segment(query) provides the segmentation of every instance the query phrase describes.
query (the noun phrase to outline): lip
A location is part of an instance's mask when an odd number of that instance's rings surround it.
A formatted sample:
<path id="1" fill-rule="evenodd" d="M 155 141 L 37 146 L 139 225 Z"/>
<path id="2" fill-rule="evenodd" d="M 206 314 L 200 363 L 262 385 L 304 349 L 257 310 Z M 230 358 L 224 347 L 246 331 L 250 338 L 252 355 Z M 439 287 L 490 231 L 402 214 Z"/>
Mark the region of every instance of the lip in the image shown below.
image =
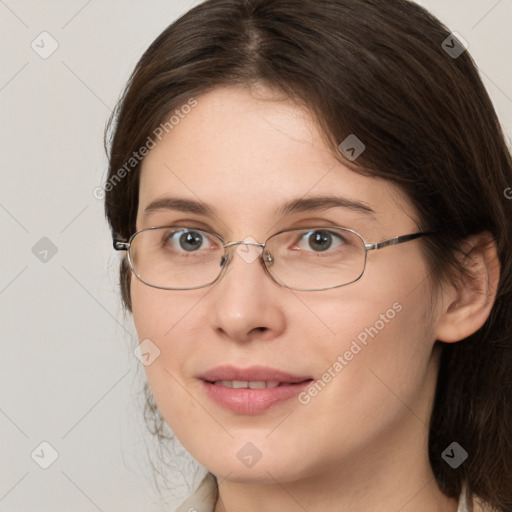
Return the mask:
<path id="1" fill-rule="evenodd" d="M 294 375 L 274 368 L 261 366 L 254 366 L 244 369 L 229 365 L 223 365 L 211 369 L 203 373 L 199 378 L 206 381 L 211 382 L 222 380 L 259 381 L 277 381 L 281 383 L 287 383 L 294 384 L 313 378 L 310 376 L 304 376 Z"/>
<path id="2" fill-rule="evenodd" d="M 259 414 L 279 404 L 296 396 L 307 387 L 313 379 L 308 376 L 301 376 L 293 375 L 283 371 L 267 367 L 255 366 L 244 369 L 228 366 L 219 366 L 204 373 L 199 378 L 207 396 L 221 406 L 239 414 L 254 415 Z M 220 385 L 215 385 L 213 382 L 222 380 L 259 381 L 278 381 L 282 383 L 279 387 L 258 389 L 244 388 L 231 388 Z"/>

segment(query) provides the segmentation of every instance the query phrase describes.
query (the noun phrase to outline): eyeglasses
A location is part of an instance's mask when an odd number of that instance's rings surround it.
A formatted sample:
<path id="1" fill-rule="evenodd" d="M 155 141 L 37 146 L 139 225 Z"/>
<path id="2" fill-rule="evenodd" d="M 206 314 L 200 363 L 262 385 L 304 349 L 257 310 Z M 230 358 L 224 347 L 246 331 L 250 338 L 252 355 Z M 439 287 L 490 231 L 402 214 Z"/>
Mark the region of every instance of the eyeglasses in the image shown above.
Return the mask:
<path id="1" fill-rule="evenodd" d="M 410 241 L 434 233 L 430 232 L 420 232 L 399 236 L 374 244 L 367 243 L 363 237 L 354 230 L 342 227 L 323 227 L 301 228 L 282 231 L 270 236 L 264 244 L 254 241 L 242 241 L 226 243 L 219 235 L 203 230 L 178 226 L 150 227 L 134 233 L 127 242 L 114 238 L 114 249 L 127 250 L 130 268 L 140 281 L 152 287 L 171 290 L 190 290 L 210 286 L 220 279 L 232 258 L 231 248 L 238 245 L 236 252 L 249 264 L 260 258 L 265 270 L 276 283 L 287 288 L 303 291 L 319 291 L 340 287 L 357 281 L 364 273 L 368 252 Z"/>

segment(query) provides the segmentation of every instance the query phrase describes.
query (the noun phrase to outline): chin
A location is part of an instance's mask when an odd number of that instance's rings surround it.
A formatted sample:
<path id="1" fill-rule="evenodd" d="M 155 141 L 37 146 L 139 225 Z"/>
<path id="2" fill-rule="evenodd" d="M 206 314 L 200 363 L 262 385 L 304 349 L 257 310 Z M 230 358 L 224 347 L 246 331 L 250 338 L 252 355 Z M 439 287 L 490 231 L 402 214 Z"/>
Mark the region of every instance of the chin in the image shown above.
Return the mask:
<path id="1" fill-rule="evenodd" d="M 219 454 L 219 459 L 215 460 L 209 459 L 201 464 L 220 479 L 226 478 L 230 481 L 240 483 L 251 483 L 270 484 L 274 485 L 276 481 L 282 482 L 293 481 L 301 478 L 307 470 L 298 466 L 295 462 L 296 455 L 291 455 L 289 460 L 282 454 L 276 454 L 274 451 L 273 455 L 267 458 L 262 454 L 259 460 L 253 459 L 252 462 L 248 456 L 243 456 L 241 461 L 237 455 L 228 458 L 223 454 Z"/>

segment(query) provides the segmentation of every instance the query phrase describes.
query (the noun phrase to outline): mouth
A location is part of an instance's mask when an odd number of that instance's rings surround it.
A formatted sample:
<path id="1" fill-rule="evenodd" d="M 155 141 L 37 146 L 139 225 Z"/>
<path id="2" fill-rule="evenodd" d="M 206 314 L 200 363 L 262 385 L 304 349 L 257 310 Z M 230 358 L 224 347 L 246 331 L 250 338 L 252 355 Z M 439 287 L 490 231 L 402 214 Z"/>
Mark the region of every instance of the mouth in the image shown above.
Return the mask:
<path id="1" fill-rule="evenodd" d="M 259 389 L 265 387 L 275 387 L 282 385 L 301 383 L 312 378 L 310 375 L 294 375 L 288 372 L 278 369 L 262 366 L 254 366 L 247 368 L 241 368 L 229 365 L 223 365 L 211 369 L 198 376 L 201 379 L 210 383 L 219 384 L 227 383 L 226 386 L 239 388 L 248 387 L 255 389 Z"/>
<path id="2" fill-rule="evenodd" d="M 253 367 L 246 369 L 242 369 L 230 366 L 225 366 L 212 369 L 198 378 L 207 397 L 223 408 L 239 414 L 250 415 L 260 414 L 269 409 L 285 403 L 307 388 L 314 378 L 310 377 L 293 375 L 283 371 L 265 367 Z"/>

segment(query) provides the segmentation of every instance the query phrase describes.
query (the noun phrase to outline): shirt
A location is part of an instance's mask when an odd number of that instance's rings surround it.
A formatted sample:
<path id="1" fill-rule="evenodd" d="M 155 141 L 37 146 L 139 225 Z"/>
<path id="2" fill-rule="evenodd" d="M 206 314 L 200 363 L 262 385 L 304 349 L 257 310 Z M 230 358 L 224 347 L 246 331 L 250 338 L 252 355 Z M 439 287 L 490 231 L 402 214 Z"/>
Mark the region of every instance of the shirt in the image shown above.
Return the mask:
<path id="1" fill-rule="evenodd" d="M 218 490 L 216 478 L 212 473 L 208 472 L 199 485 L 196 491 L 185 501 L 178 507 L 175 512 L 214 512 L 215 507 L 218 497 Z M 473 504 L 467 499 L 466 488 L 464 483 L 459 500 L 457 512 L 477 512 L 480 508 L 473 509 Z"/>

